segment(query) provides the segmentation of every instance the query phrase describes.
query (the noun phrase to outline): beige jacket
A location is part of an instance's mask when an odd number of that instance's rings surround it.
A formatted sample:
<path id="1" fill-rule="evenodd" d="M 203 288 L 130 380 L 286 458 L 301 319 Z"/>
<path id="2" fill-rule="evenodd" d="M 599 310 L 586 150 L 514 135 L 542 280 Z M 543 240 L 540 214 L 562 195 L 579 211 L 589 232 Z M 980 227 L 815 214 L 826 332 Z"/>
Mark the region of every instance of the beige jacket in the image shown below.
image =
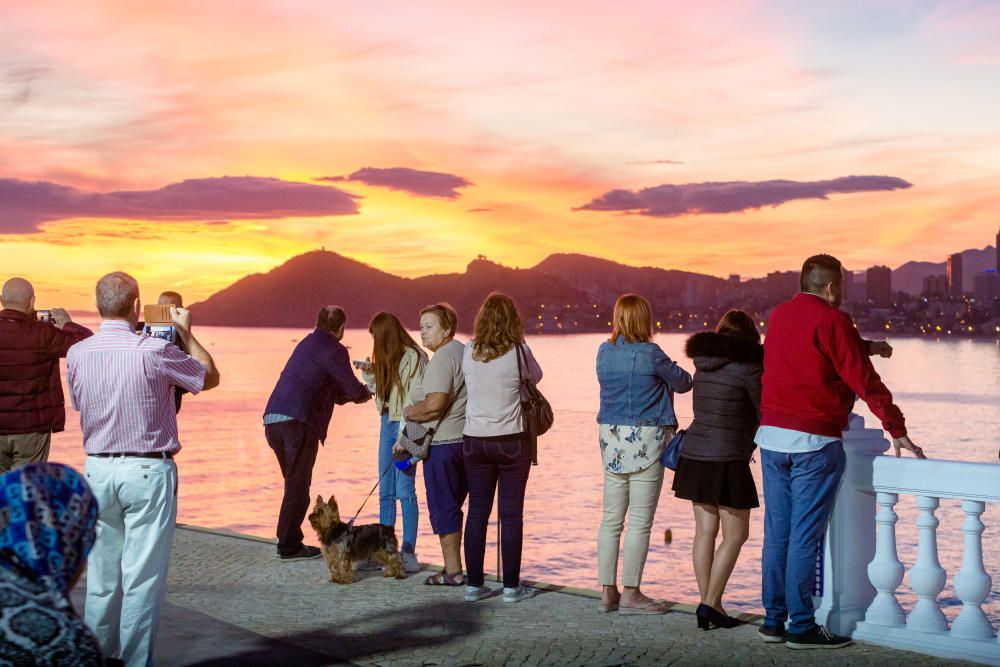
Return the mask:
<path id="1" fill-rule="evenodd" d="M 414 380 L 422 375 L 429 360 L 425 352 L 407 348 L 404 352 L 399 365 L 399 372 L 402 389 L 401 393 L 394 384 L 391 390 L 388 402 L 388 415 L 390 421 L 401 421 L 403 417 L 403 409 L 406 404 L 410 389 Z M 374 374 L 370 372 L 362 372 L 363 379 L 370 386 L 374 386 Z M 374 401 L 375 408 L 381 414 L 383 406 L 383 401 Z"/>

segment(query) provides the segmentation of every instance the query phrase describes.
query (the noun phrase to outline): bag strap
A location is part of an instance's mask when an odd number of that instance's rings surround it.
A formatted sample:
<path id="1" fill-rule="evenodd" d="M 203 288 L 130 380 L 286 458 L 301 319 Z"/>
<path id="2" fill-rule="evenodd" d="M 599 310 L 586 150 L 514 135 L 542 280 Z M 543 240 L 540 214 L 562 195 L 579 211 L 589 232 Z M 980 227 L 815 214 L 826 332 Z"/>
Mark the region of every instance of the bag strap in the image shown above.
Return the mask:
<path id="1" fill-rule="evenodd" d="M 522 374 L 521 364 L 522 356 L 523 356 L 525 371 L 528 367 L 527 354 L 524 348 L 524 343 L 516 343 L 515 345 L 516 351 L 518 375 L 519 379 L 519 388 L 525 384 L 525 380 Z M 527 381 L 533 383 L 529 377 Z"/>
<path id="2" fill-rule="evenodd" d="M 463 378 L 453 395 L 451 395 L 449 401 L 441 415 L 438 419 L 434 427 L 428 430 L 428 432 L 433 438 L 433 434 L 437 431 L 441 424 L 453 405 L 458 393 L 464 387 L 465 383 L 463 374 Z"/>

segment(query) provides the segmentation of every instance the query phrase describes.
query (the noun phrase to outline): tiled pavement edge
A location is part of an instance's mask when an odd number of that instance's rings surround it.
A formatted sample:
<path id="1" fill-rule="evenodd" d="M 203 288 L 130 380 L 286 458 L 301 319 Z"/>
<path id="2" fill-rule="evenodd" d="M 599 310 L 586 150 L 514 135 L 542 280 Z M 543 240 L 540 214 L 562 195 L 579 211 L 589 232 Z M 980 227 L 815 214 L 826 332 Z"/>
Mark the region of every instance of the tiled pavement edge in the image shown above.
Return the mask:
<path id="1" fill-rule="evenodd" d="M 486 583 L 498 592 L 481 602 L 463 602 L 462 589 L 422 586 L 423 573 L 403 580 L 385 579 L 378 573 L 360 573 L 352 586 L 330 584 L 323 560 L 283 562 L 276 559 L 272 541 L 184 526 L 175 535 L 168 588 L 168 603 L 197 612 L 273 641 L 272 647 L 290 645 L 311 655 L 363 665 L 668 665 L 772 665 L 777 664 L 917 666 L 955 664 L 920 654 L 892 650 L 862 643 L 834 651 L 792 651 L 783 646 L 762 643 L 756 636 L 757 625 L 747 624 L 733 630 L 698 631 L 691 613 L 669 613 L 663 616 L 631 617 L 598 613 L 592 592 L 573 588 L 574 594 L 538 589 L 534 598 L 517 604 L 502 604 L 499 584 Z M 233 664 L 267 664 L 240 658 L 241 650 L 234 646 Z M 274 664 L 291 664 L 277 658 Z M 202 664 L 226 664 L 217 660 Z"/>

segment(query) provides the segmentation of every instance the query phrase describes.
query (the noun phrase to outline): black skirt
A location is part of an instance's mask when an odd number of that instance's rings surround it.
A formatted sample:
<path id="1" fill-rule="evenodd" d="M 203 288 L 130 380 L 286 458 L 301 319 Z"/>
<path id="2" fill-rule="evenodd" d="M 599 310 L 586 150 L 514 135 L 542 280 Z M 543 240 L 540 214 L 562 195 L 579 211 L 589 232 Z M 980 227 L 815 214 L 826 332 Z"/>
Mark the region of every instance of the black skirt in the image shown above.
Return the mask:
<path id="1" fill-rule="evenodd" d="M 676 497 L 700 503 L 737 509 L 750 509 L 759 507 L 758 495 L 748 462 L 740 461 L 705 461 L 681 457 L 673 479 L 672 487 Z"/>

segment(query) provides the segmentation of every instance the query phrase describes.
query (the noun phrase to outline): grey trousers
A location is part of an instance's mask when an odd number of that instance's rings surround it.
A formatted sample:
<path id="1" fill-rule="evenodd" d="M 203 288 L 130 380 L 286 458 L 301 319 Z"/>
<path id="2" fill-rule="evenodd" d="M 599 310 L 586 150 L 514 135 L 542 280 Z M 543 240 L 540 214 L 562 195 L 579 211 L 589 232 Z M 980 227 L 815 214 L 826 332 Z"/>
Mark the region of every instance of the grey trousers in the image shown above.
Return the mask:
<path id="1" fill-rule="evenodd" d="M 0 473 L 4 473 L 31 463 L 47 461 L 50 447 L 51 432 L 8 435 L 0 435 Z"/>

